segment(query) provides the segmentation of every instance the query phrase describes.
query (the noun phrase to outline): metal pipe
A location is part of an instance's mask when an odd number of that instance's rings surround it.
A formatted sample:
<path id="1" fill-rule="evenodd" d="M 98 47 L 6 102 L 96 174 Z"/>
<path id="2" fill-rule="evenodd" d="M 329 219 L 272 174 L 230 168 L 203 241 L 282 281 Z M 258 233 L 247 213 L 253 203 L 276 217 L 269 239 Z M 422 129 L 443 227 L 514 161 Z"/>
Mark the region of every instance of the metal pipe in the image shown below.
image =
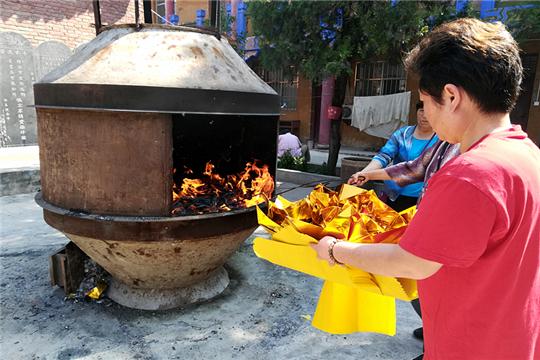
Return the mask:
<path id="1" fill-rule="evenodd" d="M 101 19 L 100 9 L 99 0 L 94 0 L 92 1 L 93 5 L 95 26 L 96 32 L 96 37 L 100 32 L 100 30 L 102 26 Z"/>
<path id="2" fill-rule="evenodd" d="M 134 0 L 135 14 L 135 19 L 136 27 L 138 30 L 141 26 L 140 24 L 139 9 L 139 2 L 138 0 Z"/>
<path id="3" fill-rule="evenodd" d="M 215 28 L 218 33 L 220 33 L 221 11 L 220 1 L 218 0 L 216 0 L 216 23 Z"/>
<path id="4" fill-rule="evenodd" d="M 213 27 L 219 32 L 220 22 L 220 4 L 219 0 L 210 0 L 209 2 L 210 22 L 210 26 Z"/>

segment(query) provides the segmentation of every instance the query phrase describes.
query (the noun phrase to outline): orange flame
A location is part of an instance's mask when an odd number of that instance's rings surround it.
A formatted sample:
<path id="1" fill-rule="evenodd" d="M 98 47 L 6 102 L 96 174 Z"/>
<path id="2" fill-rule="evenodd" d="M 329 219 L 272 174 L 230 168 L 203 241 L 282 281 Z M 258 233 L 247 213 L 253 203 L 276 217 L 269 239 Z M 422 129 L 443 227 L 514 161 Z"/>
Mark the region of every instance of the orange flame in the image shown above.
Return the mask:
<path id="1" fill-rule="evenodd" d="M 186 215 L 230 211 L 236 209 L 250 207 L 266 201 L 271 197 L 274 189 L 274 181 L 266 164 L 260 167 L 254 163 L 247 163 L 243 172 L 236 175 L 228 175 L 223 177 L 213 172 L 215 166 L 209 161 L 206 165 L 201 179 L 184 178 L 181 185 L 173 184 L 173 215 Z M 193 173 L 190 169 L 186 169 L 185 174 L 189 175 Z M 173 168 L 173 173 L 177 172 Z"/>

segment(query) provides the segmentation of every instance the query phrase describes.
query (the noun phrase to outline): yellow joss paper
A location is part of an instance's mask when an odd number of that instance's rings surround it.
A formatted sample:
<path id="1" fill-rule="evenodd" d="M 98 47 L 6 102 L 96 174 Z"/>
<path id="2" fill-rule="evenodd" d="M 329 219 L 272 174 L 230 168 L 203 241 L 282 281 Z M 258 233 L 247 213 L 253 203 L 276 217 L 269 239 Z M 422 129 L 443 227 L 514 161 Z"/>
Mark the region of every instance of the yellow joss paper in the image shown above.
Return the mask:
<path id="1" fill-rule="evenodd" d="M 327 223 L 324 229 L 325 234 L 333 236 L 339 239 L 347 239 L 349 232 L 351 224 L 350 219 L 345 218 L 341 218 L 337 217 L 339 218 L 334 218 L 331 222 Z"/>
<path id="2" fill-rule="evenodd" d="M 321 191 L 317 191 L 314 190 L 309 194 L 308 198 L 311 203 L 315 206 L 321 208 L 325 208 L 329 206 L 330 206 L 330 196 L 326 193 Z"/>
<path id="3" fill-rule="evenodd" d="M 377 243 L 398 244 L 399 240 L 404 233 L 406 229 L 406 227 L 402 227 L 395 229 L 382 233 L 380 233 L 374 236 L 374 242 Z"/>
<path id="4" fill-rule="evenodd" d="M 268 216 L 258 209 L 259 223 L 272 234 L 272 239 L 256 238 L 253 247 L 256 255 L 273 263 L 320 278 L 325 280 L 312 325 L 324 331 L 336 334 L 342 334 L 360 331 L 376 332 L 391 335 L 395 333 L 395 299 L 409 301 L 417 297 L 416 281 L 370 274 L 362 270 L 346 266 L 331 266 L 325 261 L 319 260 L 310 245 L 327 235 L 356 243 L 385 244 L 397 244 L 416 210 L 415 206 L 400 213 L 396 212 L 378 198 L 373 190 L 369 191 L 348 185 L 342 185 L 338 191 L 331 190 L 319 184 L 305 199 L 294 202 L 278 197 L 275 203 L 269 202 Z"/>
<path id="5" fill-rule="evenodd" d="M 279 195 L 278 195 L 275 203 L 271 203 L 269 211 L 269 217 L 276 212 L 282 222 L 284 216 L 285 217 L 303 220 L 311 219 L 312 211 L 309 205 L 306 200 L 302 200 L 295 202 L 291 202 Z"/>
<path id="6" fill-rule="evenodd" d="M 294 203 L 288 200 L 282 196 L 280 195 L 279 194 L 276 198 L 276 202 L 275 203 L 279 208 L 284 210 L 286 209 Z"/>
<path id="7" fill-rule="evenodd" d="M 316 239 L 320 239 L 326 235 L 327 235 L 324 228 L 320 226 L 316 225 L 300 220 L 288 218 L 287 221 L 288 224 L 292 224 L 299 232 L 306 234 Z"/>
<path id="8" fill-rule="evenodd" d="M 351 286 L 357 286 L 366 291 L 370 291 L 374 293 L 381 294 L 381 292 L 370 274 L 359 269 L 355 269 L 342 266 L 331 266 L 325 261 L 318 259 L 314 250 L 308 246 L 303 246 L 280 242 L 262 238 L 256 238 L 253 244 L 253 248 L 256 255 L 278 265 L 308 274 L 322 279 L 329 280 Z"/>
<path id="9" fill-rule="evenodd" d="M 324 224 L 328 224 L 330 222 L 336 217 L 337 217 L 341 209 L 337 206 L 329 206 L 320 210 L 320 215 L 322 216 L 322 220 Z"/>
<path id="10" fill-rule="evenodd" d="M 372 274 L 377 284 L 383 295 L 395 298 L 401 300 L 406 301 L 410 301 L 418 297 L 416 286 L 412 287 L 413 284 L 411 279 L 403 279 L 403 284 L 401 279 L 397 278 L 373 274 Z"/>
<path id="11" fill-rule="evenodd" d="M 342 201 L 363 193 L 367 192 L 367 190 L 354 186 L 349 185 L 347 184 L 343 184 L 339 192 L 339 200 Z"/>
<path id="12" fill-rule="evenodd" d="M 312 216 L 312 211 L 311 207 L 306 200 L 302 200 L 291 204 L 293 205 L 286 208 L 286 211 L 289 218 L 291 218 L 301 220 L 311 220 Z"/>
<path id="13" fill-rule="evenodd" d="M 88 297 L 95 300 L 98 300 L 106 289 L 108 284 L 102 281 L 99 281 L 96 286 L 97 287 L 92 288 L 86 295 Z"/>
<path id="14" fill-rule="evenodd" d="M 399 282 L 402 288 L 407 295 L 407 300 L 409 301 L 418 298 L 418 295 L 417 284 L 416 280 L 404 278 L 396 278 Z"/>
<path id="15" fill-rule="evenodd" d="M 374 241 L 366 241 L 366 238 L 370 238 L 371 236 L 370 232 L 369 232 L 368 228 L 362 220 L 361 215 L 356 215 L 351 218 L 351 223 L 349 231 L 348 241 L 357 243 L 366 242 L 370 243 Z"/>
<path id="16" fill-rule="evenodd" d="M 273 233 L 281 229 L 281 226 L 272 220 L 257 206 L 256 207 L 257 215 L 257 219 L 260 226 L 262 226 L 267 230 L 272 233 Z"/>
<path id="17" fill-rule="evenodd" d="M 396 331 L 395 310 L 395 302 L 393 298 L 379 295 L 357 288 L 330 281 L 325 281 L 319 299 L 312 323 L 314 327 L 326 332 L 334 334 L 348 334 L 356 332 L 374 332 L 394 336 Z"/>
<path id="18" fill-rule="evenodd" d="M 269 200 L 268 205 L 268 218 L 275 222 L 275 223 L 279 224 L 287 218 L 287 212 L 283 209 L 282 209 L 275 203 Z"/>
<path id="19" fill-rule="evenodd" d="M 347 203 L 340 209 L 340 214 L 339 212 L 338 217 L 346 218 L 350 218 L 352 216 L 354 209 L 354 208 L 351 204 Z"/>
<path id="20" fill-rule="evenodd" d="M 409 223 L 415 214 L 417 209 L 416 206 L 414 206 L 402 211 L 399 213 L 407 223 Z"/>
<path id="21" fill-rule="evenodd" d="M 318 241 L 308 235 L 298 232 L 292 225 L 288 225 L 283 227 L 273 234 L 272 240 L 277 241 L 288 244 L 295 245 L 305 245 L 314 244 Z"/>

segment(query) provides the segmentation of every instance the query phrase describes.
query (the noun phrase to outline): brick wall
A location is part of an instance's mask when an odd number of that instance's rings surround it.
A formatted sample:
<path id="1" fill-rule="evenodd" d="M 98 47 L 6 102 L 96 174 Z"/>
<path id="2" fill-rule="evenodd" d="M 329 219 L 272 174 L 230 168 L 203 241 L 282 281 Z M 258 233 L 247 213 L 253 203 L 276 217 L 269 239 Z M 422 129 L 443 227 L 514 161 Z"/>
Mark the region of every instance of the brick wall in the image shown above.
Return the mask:
<path id="1" fill-rule="evenodd" d="M 92 0 L 0 0 L 0 31 L 16 32 L 27 38 L 34 47 L 45 41 L 54 40 L 61 42 L 73 49 L 79 45 L 87 42 L 95 37 L 94 18 Z M 104 25 L 135 23 L 134 0 L 100 0 L 101 18 Z M 140 18 L 143 22 L 142 1 L 139 1 Z"/>

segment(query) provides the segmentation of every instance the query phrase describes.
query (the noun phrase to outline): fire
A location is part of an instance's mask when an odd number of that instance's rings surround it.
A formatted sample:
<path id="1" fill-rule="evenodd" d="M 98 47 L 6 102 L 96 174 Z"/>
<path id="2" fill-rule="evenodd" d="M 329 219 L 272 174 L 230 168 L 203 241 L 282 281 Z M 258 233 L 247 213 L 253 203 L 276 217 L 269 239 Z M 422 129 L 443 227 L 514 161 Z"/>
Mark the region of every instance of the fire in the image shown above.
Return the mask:
<path id="1" fill-rule="evenodd" d="M 250 207 L 266 201 L 271 197 L 274 189 L 274 181 L 269 172 L 267 165 L 258 166 L 255 162 L 248 162 L 240 174 L 222 176 L 214 172 L 215 166 L 209 161 L 200 179 L 183 178 L 181 185 L 173 184 L 173 196 L 172 215 L 177 216 L 229 211 L 237 209 Z M 184 174 L 189 175 L 194 174 L 190 169 L 185 169 Z"/>

